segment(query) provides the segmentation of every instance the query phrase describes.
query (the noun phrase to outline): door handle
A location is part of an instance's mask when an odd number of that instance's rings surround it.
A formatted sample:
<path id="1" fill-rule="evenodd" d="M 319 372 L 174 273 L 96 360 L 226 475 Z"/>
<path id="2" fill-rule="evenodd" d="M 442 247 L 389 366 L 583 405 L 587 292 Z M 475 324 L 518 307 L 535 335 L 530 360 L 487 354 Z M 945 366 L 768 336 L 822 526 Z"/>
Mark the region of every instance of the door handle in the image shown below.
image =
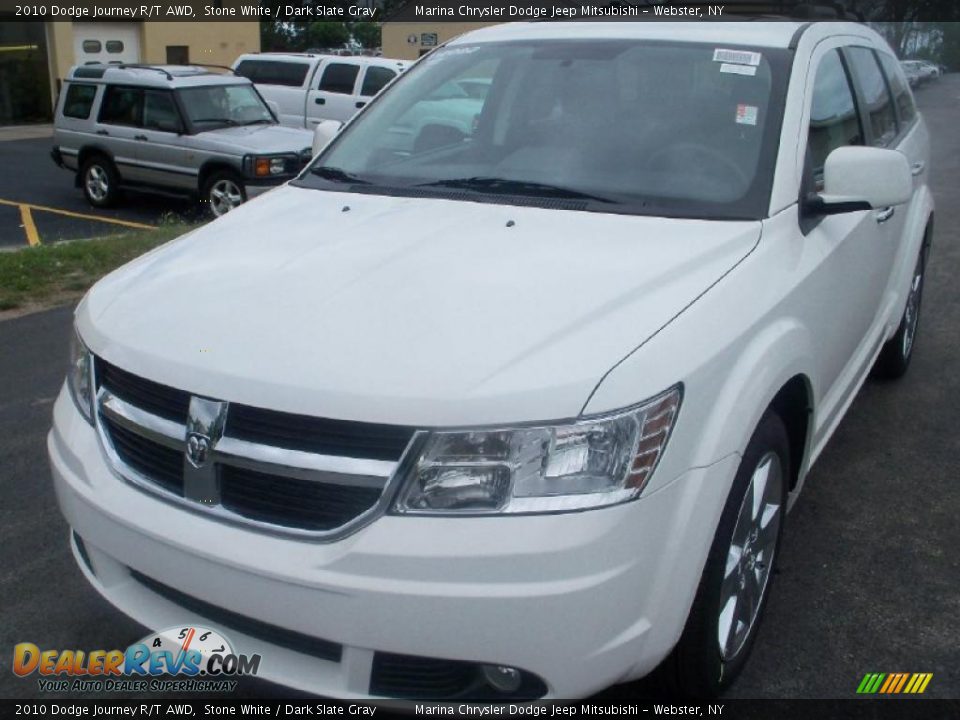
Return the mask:
<path id="1" fill-rule="evenodd" d="M 96 134 L 102 136 L 108 136 L 109 134 L 107 130 L 102 129 L 96 131 Z"/>
<path id="2" fill-rule="evenodd" d="M 913 176 L 917 176 L 922 174 L 925 169 L 925 162 L 919 161 L 912 165 L 911 170 Z"/>
<path id="3" fill-rule="evenodd" d="M 147 141 L 148 137 L 144 135 L 136 135 L 135 134 L 134 139 L 138 141 Z"/>
<path id="4" fill-rule="evenodd" d="M 317 97 L 314 102 L 318 105 L 324 105 L 325 103 L 325 98 L 321 97 Z"/>
<path id="5" fill-rule="evenodd" d="M 895 208 L 891 206 L 878 211 L 875 217 L 878 224 L 881 224 L 886 222 L 894 216 L 895 212 Z"/>
<path id="6" fill-rule="evenodd" d="M 355 103 L 355 107 L 359 109 L 360 108 L 364 107 L 366 103 L 365 101 L 358 101 Z"/>

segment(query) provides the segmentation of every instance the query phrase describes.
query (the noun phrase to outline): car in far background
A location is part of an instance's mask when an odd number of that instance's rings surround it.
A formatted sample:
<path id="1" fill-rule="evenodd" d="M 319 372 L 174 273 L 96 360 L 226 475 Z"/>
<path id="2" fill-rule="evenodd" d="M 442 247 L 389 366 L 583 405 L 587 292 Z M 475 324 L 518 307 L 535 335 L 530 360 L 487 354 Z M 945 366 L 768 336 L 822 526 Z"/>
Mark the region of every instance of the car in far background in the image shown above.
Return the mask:
<path id="1" fill-rule="evenodd" d="M 280 123 L 291 127 L 311 129 L 322 121 L 331 120 L 344 123 L 409 66 L 407 61 L 378 57 L 357 56 L 347 57 L 306 53 L 252 53 L 239 56 L 232 66 L 237 74 L 250 79 L 266 100 L 278 104 Z"/>
<path id="2" fill-rule="evenodd" d="M 926 61 L 916 60 L 903 60 L 901 65 L 907 77 L 911 87 L 916 87 L 941 76 L 942 72 L 939 66 Z"/>
<path id="3" fill-rule="evenodd" d="M 56 108 L 53 159 L 58 165 L 76 173 L 76 182 L 92 206 L 106 207 L 116 203 L 122 188 L 198 196 L 216 218 L 250 198 L 294 177 L 311 158 L 311 133 L 282 126 L 248 79 L 217 73 L 195 66 L 99 65 L 74 66 L 69 73 Z"/>

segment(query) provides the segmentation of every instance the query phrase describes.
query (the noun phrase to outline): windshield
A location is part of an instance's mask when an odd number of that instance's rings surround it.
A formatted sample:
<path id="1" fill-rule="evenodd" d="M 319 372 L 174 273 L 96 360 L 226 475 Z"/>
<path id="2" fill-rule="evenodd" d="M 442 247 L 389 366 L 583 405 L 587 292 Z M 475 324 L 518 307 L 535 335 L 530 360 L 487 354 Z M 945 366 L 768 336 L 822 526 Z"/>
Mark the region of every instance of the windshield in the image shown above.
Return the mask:
<path id="1" fill-rule="evenodd" d="M 268 108 L 251 85 L 219 85 L 182 88 L 179 92 L 182 104 L 191 123 L 201 131 L 227 126 L 259 124 L 271 124 L 275 122 Z"/>
<path id="2" fill-rule="evenodd" d="M 530 198 L 566 199 L 587 210 L 689 217 L 756 218 L 766 215 L 782 106 L 783 84 L 789 57 L 787 51 L 748 50 L 702 44 L 629 41 L 542 41 L 453 45 L 425 57 L 341 134 L 298 182 L 302 186 L 400 194 L 455 194 L 460 199 L 530 204 Z"/>

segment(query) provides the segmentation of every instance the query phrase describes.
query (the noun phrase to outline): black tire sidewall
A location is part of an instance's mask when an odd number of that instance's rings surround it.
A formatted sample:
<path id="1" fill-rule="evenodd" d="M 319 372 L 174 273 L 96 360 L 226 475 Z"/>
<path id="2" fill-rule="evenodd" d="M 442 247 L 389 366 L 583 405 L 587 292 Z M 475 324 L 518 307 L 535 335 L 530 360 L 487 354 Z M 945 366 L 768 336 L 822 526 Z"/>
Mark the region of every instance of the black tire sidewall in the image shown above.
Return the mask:
<path id="1" fill-rule="evenodd" d="M 768 410 L 762 418 L 748 444 L 740 463 L 721 516 L 688 621 L 674 654 L 674 682 L 670 683 L 674 692 L 694 697 L 713 698 L 733 682 L 749 658 L 769 597 L 780 549 L 791 466 L 789 438 L 784 423 L 774 411 Z M 743 646 L 737 654 L 727 662 L 722 659 L 717 638 L 722 586 L 730 544 L 741 506 L 753 474 L 761 459 L 771 451 L 778 455 L 782 466 L 783 493 L 780 512 L 780 525 L 773 555 L 771 573 L 762 596 L 757 616 Z"/>
<path id="2" fill-rule="evenodd" d="M 84 161 L 80 172 L 82 192 L 90 205 L 99 208 L 109 207 L 115 203 L 118 193 L 119 176 L 112 162 L 106 157 L 102 155 L 95 155 Z M 109 183 L 106 197 L 102 201 L 91 197 L 87 188 L 87 174 L 92 166 L 99 166 L 104 170 Z"/>

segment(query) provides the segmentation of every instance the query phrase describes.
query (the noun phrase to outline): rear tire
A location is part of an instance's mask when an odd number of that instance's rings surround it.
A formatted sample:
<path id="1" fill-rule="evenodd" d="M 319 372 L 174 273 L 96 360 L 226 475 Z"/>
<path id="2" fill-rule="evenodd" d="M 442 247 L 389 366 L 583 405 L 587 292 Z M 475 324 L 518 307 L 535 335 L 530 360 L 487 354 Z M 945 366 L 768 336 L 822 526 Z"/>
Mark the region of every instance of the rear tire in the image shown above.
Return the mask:
<path id="1" fill-rule="evenodd" d="M 784 423 L 774 411 L 768 410 L 761 420 L 746 448 L 721 517 L 691 610 L 679 642 L 669 656 L 654 672 L 650 679 L 661 689 L 672 695 L 706 699 L 713 698 L 732 683 L 746 663 L 753 645 L 766 603 L 781 540 L 791 463 L 788 436 Z"/>
<path id="2" fill-rule="evenodd" d="M 925 240 L 912 275 L 906 306 L 896 333 L 884 344 L 873 367 L 872 374 L 875 378 L 891 380 L 899 379 L 905 375 L 909 367 L 915 345 L 922 302 L 922 297 L 925 275 L 925 268 L 928 249 L 928 239 Z"/>
<path id="3" fill-rule="evenodd" d="M 90 157 L 84 161 L 80 171 L 80 183 L 87 201 L 93 206 L 99 208 L 106 208 L 112 206 L 116 201 L 119 195 L 119 176 L 112 162 L 106 156 L 97 154 Z"/>

